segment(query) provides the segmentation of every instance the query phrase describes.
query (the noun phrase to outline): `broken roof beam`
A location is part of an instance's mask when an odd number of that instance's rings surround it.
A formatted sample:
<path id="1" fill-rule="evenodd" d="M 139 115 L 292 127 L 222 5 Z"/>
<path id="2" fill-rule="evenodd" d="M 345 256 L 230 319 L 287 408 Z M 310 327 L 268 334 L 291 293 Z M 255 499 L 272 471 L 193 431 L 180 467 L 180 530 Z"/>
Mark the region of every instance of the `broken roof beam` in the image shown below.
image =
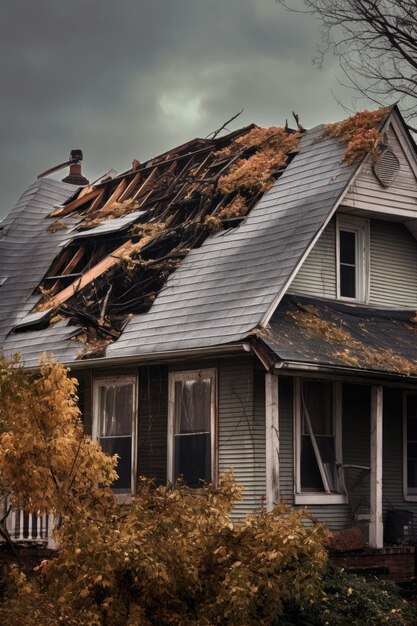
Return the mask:
<path id="1" fill-rule="evenodd" d="M 91 191 L 83 195 L 79 195 L 75 200 L 64 206 L 58 208 L 51 213 L 49 217 L 62 217 L 67 215 L 97 197 L 101 193 L 101 189 L 94 189 Z"/>
<path id="2" fill-rule="evenodd" d="M 112 208 L 113 204 L 118 201 L 127 187 L 127 183 L 126 178 L 123 178 L 117 186 L 101 209 L 99 211 L 100 214 L 110 213 Z"/>
<path id="3" fill-rule="evenodd" d="M 123 244 L 89 270 L 82 275 L 81 278 L 75 281 L 69 286 L 50 299 L 38 306 L 37 310 L 42 310 L 45 308 L 54 308 L 61 305 L 82 289 L 111 268 L 119 263 L 122 255 L 128 253 L 132 246 L 132 242 L 130 240 Z"/>

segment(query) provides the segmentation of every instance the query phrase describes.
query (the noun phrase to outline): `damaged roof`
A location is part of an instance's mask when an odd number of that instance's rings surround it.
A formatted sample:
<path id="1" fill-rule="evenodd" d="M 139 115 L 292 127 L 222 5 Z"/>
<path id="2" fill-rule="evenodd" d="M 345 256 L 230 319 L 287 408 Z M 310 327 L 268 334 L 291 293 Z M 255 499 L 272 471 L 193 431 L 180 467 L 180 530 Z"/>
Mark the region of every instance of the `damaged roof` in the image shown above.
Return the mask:
<path id="1" fill-rule="evenodd" d="M 417 353 L 416 349 L 417 329 L 416 311 L 382 310 L 307 297 L 285 295 L 271 320 L 269 328 L 259 331 L 257 335 L 269 348 L 279 360 L 284 362 L 316 364 L 322 366 L 332 366 L 345 367 L 417 377 Z"/>
<path id="2" fill-rule="evenodd" d="M 193 140 L 140 165 L 136 160 L 129 171 L 81 189 L 43 177 L 29 188 L 3 223 L 0 232 L 0 343 L 7 354 L 19 351 L 26 365 L 35 365 L 42 347 L 65 363 L 93 357 L 143 357 L 157 353 L 218 346 L 244 340 L 270 317 L 296 271 L 333 214 L 363 158 L 345 160 L 346 146 L 323 125 L 307 131 L 271 127 L 265 130 L 252 125 L 221 137 Z M 383 111 L 372 119 L 373 126 L 385 123 L 391 111 Z"/>

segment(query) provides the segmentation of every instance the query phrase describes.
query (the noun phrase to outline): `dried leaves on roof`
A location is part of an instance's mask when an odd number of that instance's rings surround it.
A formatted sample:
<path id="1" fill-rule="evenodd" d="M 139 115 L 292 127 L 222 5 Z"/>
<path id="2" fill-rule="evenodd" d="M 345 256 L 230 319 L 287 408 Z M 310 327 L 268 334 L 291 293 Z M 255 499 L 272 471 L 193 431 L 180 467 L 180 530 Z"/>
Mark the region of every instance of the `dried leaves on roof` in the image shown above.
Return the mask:
<path id="1" fill-rule="evenodd" d="M 199 247 L 213 231 L 238 225 L 266 190 L 272 186 L 297 150 L 300 133 L 278 127 L 260 128 L 252 125 L 223 137 L 212 139 L 197 139 L 142 164 L 135 161 L 131 170 L 116 178 L 83 189 L 65 205 L 54 211 L 49 229 L 61 228 L 64 216 L 78 219 L 77 231 L 91 229 L 107 220 L 123 216 L 136 211 L 142 211 L 133 224 L 113 232 L 91 233 L 81 239 L 70 232 L 68 243 L 54 260 L 38 289 L 40 300 L 37 310 L 51 310 L 51 315 L 62 315 L 84 329 L 78 338 L 84 345 L 82 356 L 100 353 L 110 341 L 117 339 L 131 315 L 147 312 L 169 276 L 191 249 Z"/>
<path id="2" fill-rule="evenodd" d="M 417 361 L 406 358 L 394 350 L 389 348 L 374 347 L 368 343 L 364 343 L 352 335 L 344 325 L 342 320 L 338 323 L 324 318 L 319 310 L 314 304 L 310 305 L 304 305 L 302 309 L 295 311 L 290 311 L 286 313 L 293 318 L 303 334 L 307 338 L 322 338 L 329 346 L 329 350 L 333 357 L 345 366 L 373 370 L 382 370 L 406 376 L 417 376 Z M 366 319 L 362 324 L 362 330 L 366 332 Z"/>
<path id="3" fill-rule="evenodd" d="M 377 148 L 376 148 L 380 133 L 380 126 L 387 114 L 388 109 L 383 108 L 373 111 L 365 110 L 357 113 L 346 119 L 337 123 L 325 125 L 323 135 L 325 137 L 332 137 L 337 138 L 347 146 L 343 157 L 343 161 L 352 164 L 359 161 L 368 154 L 377 156 Z"/>

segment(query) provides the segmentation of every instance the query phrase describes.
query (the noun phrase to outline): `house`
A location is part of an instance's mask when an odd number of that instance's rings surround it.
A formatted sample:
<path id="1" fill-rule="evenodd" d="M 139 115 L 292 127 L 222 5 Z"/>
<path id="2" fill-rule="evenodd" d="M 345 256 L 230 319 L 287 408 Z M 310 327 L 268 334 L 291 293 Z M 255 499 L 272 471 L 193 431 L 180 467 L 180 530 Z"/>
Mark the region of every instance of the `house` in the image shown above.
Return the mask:
<path id="1" fill-rule="evenodd" d="M 42 176 L 24 194 L 0 226 L 0 344 L 6 354 L 20 353 L 27 368 L 36 368 L 41 354 L 47 351 L 69 366 L 79 381 L 80 404 L 86 428 L 109 453 L 119 453 L 119 479 L 113 488 L 122 500 L 134 491 L 138 474 L 173 483 L 182 474 L 191 486 L 232 468 L 245 493 L 235 512 L 241 516 L 264 504 L 270 509 L 279 501 L 305 508 L 335 531 L 360 527 L 368 564 L 389 563 L 399 577 L 414 574 L 414 548 L 408 547 L 417 513 L 417 156 L 415 145 L 397 107 L 358 114 L 341 123 L 312 129 L 260 129 L 253 125 L 225 135 L 194 140 L 118 175 L 110 174 L 92 184 L 82 177 L 78 154 L 64 183 Z M 44 534 L 47 522 L 20 520 L 14 515 L 10 531 L 25 539 Z"/>

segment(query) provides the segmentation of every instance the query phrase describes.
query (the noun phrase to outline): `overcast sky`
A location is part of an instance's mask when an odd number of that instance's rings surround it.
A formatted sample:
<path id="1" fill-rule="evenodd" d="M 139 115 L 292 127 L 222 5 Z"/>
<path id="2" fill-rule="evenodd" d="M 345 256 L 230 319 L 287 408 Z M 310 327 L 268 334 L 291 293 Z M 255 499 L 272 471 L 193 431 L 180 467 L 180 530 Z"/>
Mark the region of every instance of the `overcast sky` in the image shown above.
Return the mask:
<path id="1" fill-rule="evenodd" d="M 196 136 L 206 136 L 243 107 L 244 112 L 232 128 L 255 122 L 261 125 L 283 125 L 294 109 L 306 127 L 343 118 L 345 113 L 332 95 L 332 91 L 349 101 L 336 79 L 337 61 L 329 59 L 321 72 L 312 65 L 319 24 L 310 16 L 290 14 L 272 0 L 34 0 L 2 0 L 0 31 L 0 153 L 1 215 L 5 214 L 38 173 L 68 158 L 71 148 L 81 148 L 84 153 L 83 173 L 92 180 L 111 168 L 122 171 L 129 167 L 133 158 L 143 160 Z"/>

